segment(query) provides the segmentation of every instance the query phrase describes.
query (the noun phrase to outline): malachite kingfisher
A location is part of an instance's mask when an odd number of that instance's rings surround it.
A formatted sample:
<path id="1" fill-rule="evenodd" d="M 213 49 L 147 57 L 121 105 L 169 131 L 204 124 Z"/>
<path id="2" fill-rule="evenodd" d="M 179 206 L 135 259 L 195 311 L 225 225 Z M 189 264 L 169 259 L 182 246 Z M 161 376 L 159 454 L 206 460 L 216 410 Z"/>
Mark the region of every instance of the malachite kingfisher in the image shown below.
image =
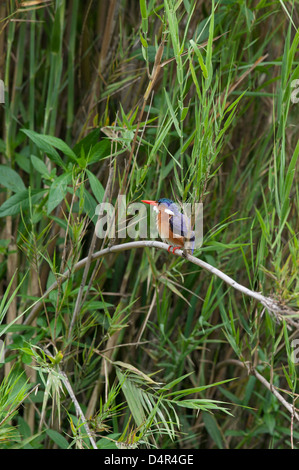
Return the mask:
<path id="1" fill-rule="evenodd" d="M 176 249 L 183 249 L 185 254 L 185 252 L 193 254 L 195 241 L 195 234 L 191 227 L 191 221 L 185 214 L 181 213 L 176 204 L 171 200 L 166 198 L 162 198 L 157 201 L 147 200 L 142 200 L 141 202 L 152 205 L 157 215 L 156 223 L 159 234 L 162 240 L 170 245 L 168 251 L 169 253 L 171 248 L 174 254 Z"/>

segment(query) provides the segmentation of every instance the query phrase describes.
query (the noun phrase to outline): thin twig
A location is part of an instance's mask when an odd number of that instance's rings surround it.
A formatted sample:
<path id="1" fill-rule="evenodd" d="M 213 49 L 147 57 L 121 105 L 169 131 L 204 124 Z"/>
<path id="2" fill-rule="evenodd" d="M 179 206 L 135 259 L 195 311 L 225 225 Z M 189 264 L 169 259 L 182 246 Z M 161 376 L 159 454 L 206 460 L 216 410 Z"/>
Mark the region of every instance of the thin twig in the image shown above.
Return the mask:
<path id="1" fill-rule="evenodd" d="M 59 369 L 59 372 L 62 376 L 62 380 L 66 388 L 73 403 L 74 404 L 77 416 L 81 418 L 83 424 L 90 441 L 94 449 L 97 449 L 97 446 L 91 434 L 91 432 L 88 425 L 86 421 L 86 419 L 76 398 L 70 383 L 65 373 Z"/>
<path id="2" fill-rule="evenodd" d="M 253 375 L 274 395 L 285 407 L 290 413 L 291 415 L 295 417 L 298 422 L 299 420 L 299 415 L 294 410 L 294 406 L 288 403 L 281 394 L 277 391 L 275 387 L 268 382 L 259 372 L 258 373 L 254 367 L 250 373 Z"/>
<path id="3" fill-rule="evenodd" d="M 267 381 L 264 376 L 257 371 L 250 363 L 241 361 L 236 359 L 229 359 L 225 360 L 218 364 L 217 368 L 222 367 L 228 364 L 232 364 L 247 369 L 248 373 L 249 374 L 254 376 L 273 394 L 283 405 L 290 413 L 292 418 L 292 420 L 294 416 L 298 422 L 299 420 L 299 415 L 295 410 L 294 403 L 292 404 L 288 403 L 285 399 L 270 382 Z"/>
<path id="4" fill-rule="evenodd" d="M 113 350 L 116 348 L 132 346 L 138 346 L 142 344 L 146 344 L 150 341 L 140 341 L 142 342 L 136 341 L 138 342 L 132 342 L 121 344 L 119 344 L 116 346 L 109 347 L 102 350 L 94 349 L 93 350 L 94 353 L 101 355 L 108 351 Z"/>
<path id="5" fill-rule="evenodd" d="M 155 290 L 150 307 L 146 317 L 143 323 L 137 339 L 137 345 L 138 345 L 143 334 L 145 328 L 150 316 L 156 302 L 157 295 Z"/>

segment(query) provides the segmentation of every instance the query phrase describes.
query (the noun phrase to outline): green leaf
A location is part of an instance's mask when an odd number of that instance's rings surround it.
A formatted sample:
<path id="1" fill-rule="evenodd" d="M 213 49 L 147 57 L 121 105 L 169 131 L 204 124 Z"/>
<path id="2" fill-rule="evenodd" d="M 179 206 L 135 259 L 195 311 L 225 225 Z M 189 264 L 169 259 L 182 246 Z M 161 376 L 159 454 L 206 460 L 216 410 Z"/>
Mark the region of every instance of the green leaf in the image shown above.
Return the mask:
<path id="1" fill-rule="evenodd" d="M 53 147 L 50 143 L 50 139 L 49 138 L 50 136 L 39 134 L 34 131 L 26 129 L 22 129 L 22 133 L 23 132 L 34 142 L 41 152 L 46 153 L 51 160 L 59 166 L 65 169 L 65 165 L 63 161 L 58 153 Z"/>
<path id="2" fill-rule="evenodd" d="M 115 365 L 126 369 L 127 369 L 130 371 L 135 373 L 135 374 L 139 375 L 146 381 L 150 383 L 155 384 L 156 382 L 152 380 L 149 376 L 145 374 L 132 365 L 121 361 L 116 361 L 112 363 Z"/>
<path id="3" fill-rule="evenodd" d="M 196 43 L 192 40 L 190 40 L 190 43 L 198 59 L 199 63 L 201 69 L 205 79 L 209 78 L 208 77 L 208 71 L 204 63 L 204 61 L 201 53 L 199 48 L 198 48 Z"/>
<path id="4" fill-rule="evenodd" d="M 144 48 L 147 48 L 148 46 L 147 42 L 144 38 L 141 32 L 140 35 L 140 40 Z"/>
<path id="5" fill-rule="evenodd" d="M 73 147 L 73 150 L 77 156 L 78 157 L 82 156 L 82 151 L 85 155 L 89 155 L 88 154 L 93 147 L 99 142 L 100 136 L 100 129 L 97 128 L 92 131 L 88 134 Z"/>
<path id="6" fill-rule="evenodd" d="M 43 160 L 39 158 L 34 155 L 31 155 L 31 161 L 33 166 L 36 171 L 42 175 L 49 175 L 49 172 L 47 167 Z"/>
<path id="7" fill-rule="evenodd" d="M 206 85 L 208 87 L 210 86 L 213 75 L 212 58 L 213 45 L 214 27 L 214 16 L 215 2 L 216 1 L 212 0 L 210 20 L 209 31 L 209 36 L 207 48 L 206 61 L 206 65 L 208 72 L 208 79 Z"/>
<path id="8" fill-rule="evenodd" d="M 193 394 L 201 392 L 209 388 L 223 384 L 237 379 L 235 378 L 230 378 L 232 379 L 227 379 L 222 381 L 210 384 L 197 387 L 187 388 L 189 389 L 184 389 L 172 392 L 165 394 L 165 397 L 171 396 L 172 398 L 175 396 L 179 396 L 175 399 L 181 399 L 181 397 L 191 394 Z"/>
<path id="9" fill-rule="evenodd" d="M 15 278 L 16 272 L 11 276 L 11 277 L 10 281 L 2 297 L 2 299 L 0 303 L 0 322 L 1 324 L 11 303 L 12 302 L 25 278 L 25 276 L 24 276 L 22 281 L 14 291 L 15 292 L 10 292 L 10 290 L 12 286 L 14 278 Z M 12 322 L 9 323 L 9 324 L 5 326 L 6 330 L 11 326 Z M 0 336 L 4 334 L 4 330 L 1 331 Z"/>
<path id="10" fill-rule="evenodd" d="M 184 120 L 187 115 L 189 109 L 189 105 L 188 107 L 183 107 L 182 110 L 181 115 L 181 119 L 180 117 L 181 122 L 184 121 Z"/>
<path id="11" fill-rule="evenodd" d="M 146 420 L 146 416 L 144 410 L 142 402 L 142 391 L 137 387 L 136 387 L 134 383 L 123 375 L 117 367 L 116 372 L 118 379 L 122 385 L 122 391 L 126 399 L 130 410 L 137 425 L 138 426 L 142 426 Z"/>
<path id="12" fill-rule="evenodd" d="M 92 191 L 98 202 L 99 203 L 100 203 L 104 200 L 103 199 L 105 191 L 101 183 L 100 182 L 94 175 L 91 171 L 87 170 L 86 170 L 90 184 Z"/>
<path id="13" fill-rule="evenodd" d="M 284 219 L 288 209 L 290 205 L 290 200 L 289 198 L 293 183 L 296 171 L 296 167 L 298 159 L 299 153 L 299 139 L 298 141 L 288 168 L 283 187 L 283 203 L 281 212 L 281 216 L 282 220 Z"/>
<path id="14" fill-rule="evenodd" d="M 88 162 L 87 164 L 90 165 L 90 164 L 95 163 L 109 156 L 111 151 L 111 144 L 109 139 L 102 139 L 101 141 L 96 143 L 89 151 Z"/>
<path id="15" fill-rule="evenodd" d="M 29 354 L 23 353 L 25 354 L 21 354 L 21 360 L 23 364 L 27 364 L 27 365 L 31 364 L 32 360 L 32 358 Z"/>
<path id="16" fill-rule="evenodd" d="M 67 193 L 67 186 L 68 184 L 71 180 L 71 173 L 65 173 L 57 178 L 52 184 L 50 189 L 48 202 L 47 209 L 47 214 L 49 215 L 58 205 L 63 200 Z"/>
<path id="17" fill-rule="evenodd" d="M 140 10 L 142 18 L 143 19 L 147 19 L 148 15 L 147 12 L 146 1 L 144 0 L 140 0 Z"/>
<path id="18" fill-rule="evenodd" d="M 0 208 L 0 217 L 4 217 L 19 214 L 21 209 L 23 210 L 29 208 L 29 190 L 27 189 L 18 192 L 14 195 L 5 201 Z M 32 204 L 34 204 L 42 198 L 44 193 L 48 189 L 37 189 L 30 191 L 31 199 Z"/>
<path id="19" fill-rule="evenodd" d="M 67 449 L 69 446 L 69 444 L 65 437 L 56 431 L 52 429 L 47 429 L 46 432 L 50 438 L 52 440 L 57 444 L 59 448 L 63 449 Z"/>
<path id="20" fill-rule="evenodd" d="M 8 189 L 14 192 L 18 192 L 26 189 L 22 179 L 16 171 L 9 167 L 4 165 L 0 165 L 0 184 L 4 186 Z"/>
<path id="21" fill-rule="evenodd" d="M 205 412 L 202 413 L 204 423 L 207 430 L 209 434 L 213 440 L 216 444 L 218 448 L 223 449 L 223 443 L 221 434 L 218 427 L 217 422 L 214 416 L 209 413 Z"/>
<path id="22" fill-rule="evenodd" d="M 29 160 L 27 155 L 25 155 L 22 153 L 17 153 L 16 151 L 15 156 L 15 161 L 20 169 L 21 169 L 27 173 L 30 174 L 31 170 L 30 160 Z"/>
<path id="23" fill-rule="evenodd" d="M 188 301 L 182 294 L 178 289 L 169 279 L 161 277 L 160 279 L 167 287 L 168 288 L 173 292 L 180 297 L 190 306 L 190 304 Z"/>
<path id="24" fill-rule="evenodd" d="M 186 400 L 182 400 L 174 402 L 175 405 L 180 407 L 192 409 L 197 410 L 207 411 L 208 410 L 216 410 L 221 411 L 227 414 L 231 415 L 231 414 L 227 409 L 220 405 L 223 404 L 228 405 L 228 403 L 217 400 L 205 399 L 184 399 Z"/>
<path id="25" fill-rule="evenodd" d="M 96 444 L 99 449 L 118 449 L 117 445 L 113 441 L 112 439 L 117 439 L 120 435 L 120 433 L 116 433 L 108 436 L 108 438 L 101 438 L 98 442 L 97 440 Z"/>
<path id="26" fill-rule="evenodd" d="M 180 377 L 175 379 L 169 383 L 163 386 L 159 391 L 159 393 L 163 393 L 168 390 L 169 390 L 182 381 L 194 372 L 190 372 Z"/>
<path id="27" fill-rule="evenodd" d="M 45 141 L 62 152 L 72 160 L 77 163 L 78 163 L 78 159 L 76 155 L 72 149 L 61 139 L 54 136 L 46 135 L 40 136 L 46 139 L 45 140 Z"/>
<path id="28" fill-rule="evenodd" d="M 84 188 L 84 210 L 85 212 L 94 223 L 96 222 L 96 218 L 97 218 L 95 211 L 97 206 L 97 202 L 96 201 L 90 193 Z"/>
<path id="29" fill-rule="evenodd" d="M 182 133 L 180 127 L 177 117 L 170 100 L 165 88 L 164 87 L 165 96 L 167 104 L 170 114 L 179 137 L 182 137 Z"/>
<path id="30" fill-rule="evenodd" d="M 54 136 L 46 135 L 40 136 L 45 139 L 45 141 L 54 147 L 61 151 L 67 156 L 71 158 L 74 162 L 78 163 L 78 160 L 76 155 L 72 149 L 61 139 Z"/>
<path id="31" fill-rule="evenodd" d="M 52 31 L 51 38 L 51 51 L 56 54 L 59 54 L 61 41 L 61 17 L 60 13 L 59 8 L 57 8 L 55 14 L 54 22 L 51 31 Z"/>

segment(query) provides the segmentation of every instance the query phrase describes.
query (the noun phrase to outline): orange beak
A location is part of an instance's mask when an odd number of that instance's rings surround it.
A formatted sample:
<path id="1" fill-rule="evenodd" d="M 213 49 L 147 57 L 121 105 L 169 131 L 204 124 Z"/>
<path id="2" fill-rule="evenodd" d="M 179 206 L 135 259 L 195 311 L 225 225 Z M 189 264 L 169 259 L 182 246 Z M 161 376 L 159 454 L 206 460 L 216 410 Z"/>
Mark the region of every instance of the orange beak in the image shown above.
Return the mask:
<path id="1" fill-rule="evenodd" d="M 156 206 L 159 204 L 155 201 L 149 200 L 142 200 L 141 202 L 152 205 Z"/>

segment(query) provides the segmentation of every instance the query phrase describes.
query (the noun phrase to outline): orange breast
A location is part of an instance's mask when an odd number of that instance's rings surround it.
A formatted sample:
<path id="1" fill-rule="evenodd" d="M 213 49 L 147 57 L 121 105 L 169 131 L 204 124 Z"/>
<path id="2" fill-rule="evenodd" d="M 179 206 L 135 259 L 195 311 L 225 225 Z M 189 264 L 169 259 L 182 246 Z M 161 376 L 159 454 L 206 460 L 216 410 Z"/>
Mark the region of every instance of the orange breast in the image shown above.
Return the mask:
<path id="1" fill-rule="evenodd" d="M 157 226 L 159 233 L 160 237 L 169 244 L 173 246 L 177 246 L 184 247 L 184 238 L 181 236 L 175 236 L 172 230 L 171 231 L 169 220 L 171 216 L 168 214 L 163 211 L 165 210 L 161 210 L 157 215 Z"/>

